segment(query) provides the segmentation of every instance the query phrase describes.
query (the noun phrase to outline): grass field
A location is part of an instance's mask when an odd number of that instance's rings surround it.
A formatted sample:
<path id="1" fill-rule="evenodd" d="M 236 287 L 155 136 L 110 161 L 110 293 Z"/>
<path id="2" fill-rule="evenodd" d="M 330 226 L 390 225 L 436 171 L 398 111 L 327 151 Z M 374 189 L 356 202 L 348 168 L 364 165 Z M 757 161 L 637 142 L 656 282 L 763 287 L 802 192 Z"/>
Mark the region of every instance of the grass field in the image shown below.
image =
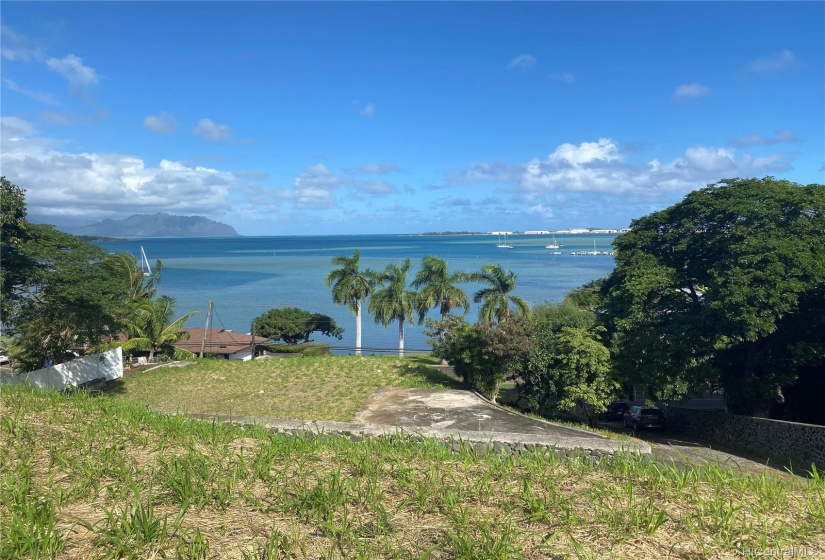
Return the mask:
<path id="1" fill-rule="evenodd" d="M 445 388 L 457 386 L 455 382 L 432 368 L 437 361 L 427 356 L 411 356 L 402 361 L 391 357 L 322 356 L 314 357 L 247 361 L 200 360 L 182 367 L 165 367 L 132 375 L 107 385 L 106 392 L 116 399 L 144 404 L 156 410 L 197 414 L 216 413 L 267 417 L 296 420 L 350 421 L 375 389 L 381 387 L 414 387 Z"/>
<path id="2" fill-rule="evenodd" d="M 521 558 L 753 558 L 785 550 L 825 551 L 825 481 L 814 471 L 809 479 L 749 474 L 716 467 L 678 468 L 664 466 L 641 456 L 624 456 L 597 463 L 581 458 L 559 459 L 537 453 L 477 456 L 470 448 L 455 454 L 433 441 L 416 443 L 397 437 L 356 442 L 333 436 L 295 437 L 273 434 L 258 428 L 198 421 L 149 411 L 146 407 L 98 393 L 61 394 L 11 386 L 0 394 L 0 529 L 0 558 L 170 558 L 203 559 L 327 558 L 472 559 Z"/>

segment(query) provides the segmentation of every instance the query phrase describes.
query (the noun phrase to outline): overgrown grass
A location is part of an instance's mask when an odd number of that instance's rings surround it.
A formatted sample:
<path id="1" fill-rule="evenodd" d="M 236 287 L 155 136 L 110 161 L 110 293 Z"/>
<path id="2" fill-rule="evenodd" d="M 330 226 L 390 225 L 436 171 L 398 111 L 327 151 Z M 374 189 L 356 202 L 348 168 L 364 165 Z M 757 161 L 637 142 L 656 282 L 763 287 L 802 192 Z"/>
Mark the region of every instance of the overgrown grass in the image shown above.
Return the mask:
<path id="1" fill-rule="evenodd" d="M 643 456 L 628 455 L 595 463 L 583 458 L 559 459 L 536 451 L 519 455 L 478 455 L 468 447 L 455 454 L 436 441 L 413 442 L 397 436 L 359 442 L 331 436 L 293 437 L 270 433 L 261 428 L 198 421 L 149 411 L 143 406 L 81 391 L 71 395 L 7 386 L 0 400 L 0 529 L 0 558 L 189 558 L 193 559 L 332 558 L 466 558 L 752 558 L 767 550 L 823 550 L 825 543 L 825 482 L 815 470 L 809 479 L 750 474 L 712 466 L 688 468 L 662 466 Z"/>
<path id="2" fill-rule="evenodd" d="M 107 385 L 106 392 L 117 399 L 145 404 L 153 409 L 194 414 L 216 413 L 298 420 L 350 421 L 363 406 L 371 393 L 378 387 L 418 387 L 445 388 L 457 386 L 454 381 L 431 368 L 434 362 L 432 358 L 417 355 L 404 360 L 388 357 L 322 356 L 250 361 L 246 362 L 203 360 L 181 367 L 169 366 L 125 377 Z"/>

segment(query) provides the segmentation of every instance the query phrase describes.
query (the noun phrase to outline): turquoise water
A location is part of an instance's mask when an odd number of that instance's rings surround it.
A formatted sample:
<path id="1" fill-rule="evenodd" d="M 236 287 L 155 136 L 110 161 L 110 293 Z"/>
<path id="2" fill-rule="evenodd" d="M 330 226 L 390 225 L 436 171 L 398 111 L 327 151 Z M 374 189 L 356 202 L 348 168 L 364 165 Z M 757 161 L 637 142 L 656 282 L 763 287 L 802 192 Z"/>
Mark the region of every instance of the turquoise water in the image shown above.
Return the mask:
<path id="1" fill-rule="evenodd" d="M 517 293 L 532 305 L 546 301 L 559 302 L 567 292 L 589 281 L 608 275 L 616 264 L 611 256 L 573 256 L 570 252 L 592 250 L 595 244 L 599 251 L 610 250 L 614 234 L 555 235 L 563 254 L 555 255 L 544 247 L 552 241 L 551 236 L 517 235 L 507 238 L 513 249 L 497 248 L 497 236 L 406 236 L 400 235 L 201 238 L 153 238 L 97 243 L 108 250 L 128 252 L 139 258 L 142 245 L 151 263 L 158 259 L 163 261 L 162 281 L 158 292 L 175 298 L 177 316 L 200 310 L 186 325 L 203 327 L 209 300 L 213 301 L 212 327 L 247 333 L 254 317 L 276 307 L 295 307 L 329 315 L 345 330 L 343 341 L 317 335 L 314 340 L 330 342 L 342 352 L 355 345 L 355 318 L 344 308 L 333 304 L 330 289 L 324 283 L 324 277 L 332 268 L 331 257 L 342 254 L 351 255 L 356 248 L 361 250 L 361 267 L 381 270 L 389 263 L 399 264 L 408 257 L 412 263 L 409 279 L 413 278 L 422 257 L 432 254 L 446 259 L 451 270 L 477 271 L 485 264 L 499 264 L 517 274 Z M 398 324 L 392 323 L 386 331 L 365 314 L 363 321 L 362 346 L 376 351 L 397 349 Z M 407 350 L 428 350 L 422 327 L 407 324 L 405 344 Z M 479 304 L 474 304 L 466 319 L 474 322 Z M 469 284 L 464 287 L 470 297 L 481 286 Z"/>

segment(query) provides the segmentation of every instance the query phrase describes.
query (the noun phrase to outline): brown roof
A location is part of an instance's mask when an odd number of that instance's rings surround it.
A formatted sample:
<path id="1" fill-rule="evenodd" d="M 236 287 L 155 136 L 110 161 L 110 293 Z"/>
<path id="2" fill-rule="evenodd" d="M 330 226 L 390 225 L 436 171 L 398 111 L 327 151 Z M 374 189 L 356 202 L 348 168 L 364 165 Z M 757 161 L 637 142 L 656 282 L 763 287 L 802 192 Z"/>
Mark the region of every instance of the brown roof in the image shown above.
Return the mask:
<path id="1" fill-rule="evenodd" d="M 250 334 L 246 334 L 220 329 L 209 329 L 207 333 L 204 349 L 204 354 L 232 354 L 250 348 L 253 338 Z M 176 343 L 175 346 L 189 351 L 195 353 L 199 353 L 204 340 L 204 328 L 185 328 L 184 330 L 189 333 L 189 338 Z M 260 344 L 267 343 L 269 339 L 257 335 L 254 339 L 256 344 Z"/>

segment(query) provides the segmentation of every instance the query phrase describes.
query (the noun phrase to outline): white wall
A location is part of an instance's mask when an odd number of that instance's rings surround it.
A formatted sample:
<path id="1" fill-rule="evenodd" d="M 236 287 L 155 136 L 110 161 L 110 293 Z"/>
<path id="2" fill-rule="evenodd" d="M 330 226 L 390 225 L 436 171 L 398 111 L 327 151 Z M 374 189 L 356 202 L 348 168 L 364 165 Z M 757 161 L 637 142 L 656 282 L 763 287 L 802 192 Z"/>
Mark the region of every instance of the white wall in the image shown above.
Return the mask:
<path id="1" fill-rule="evenodd" d="M 252 359 L 252 352 L 251 348 L 249 349 L 245 349 L 235 353 L 229 355 L 229 360 L 238 360 L 247 361 Z"/>
<path id="2" fill-rule="evenodd" d="M 123 373 L 123 360 L 122 349 L 119 347 L 100 354 L 86 356 L 61 364 L 26 373 L 20 374 L 2 379 L 3 383 L 12 384 L 25 382 L 38 387 L 55 387 L 58 391 L 100 379 L 110 380 L 122 377 Z"/>

